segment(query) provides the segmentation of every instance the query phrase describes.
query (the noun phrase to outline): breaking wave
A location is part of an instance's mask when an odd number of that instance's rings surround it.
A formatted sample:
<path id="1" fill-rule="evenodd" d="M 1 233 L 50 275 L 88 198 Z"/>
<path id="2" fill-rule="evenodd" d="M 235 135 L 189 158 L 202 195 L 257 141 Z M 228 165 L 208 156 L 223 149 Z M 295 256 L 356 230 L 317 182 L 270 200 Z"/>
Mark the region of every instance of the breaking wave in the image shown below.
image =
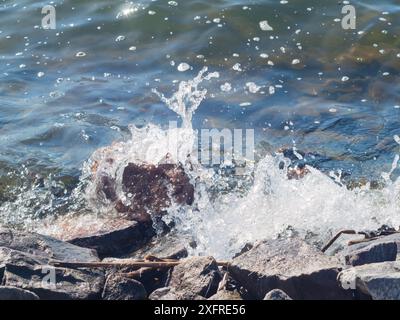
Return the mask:
<path id="1" fill-rule="evenodd" d="M 294 232 L 317 243 L 322 243 L 340 229 L 354 229 L 358 230 L 375 229 L 385 224 L 397 227 L 400 223 L 400 180 L 391 181 L 391 173 L 397 167 L 398 157 L 394 160 L 391 172 L 382 174 L 383 188 L 372 188 L 370 183 L 351 190 L 341 181 L 340 171 L 327 175 L 310 166 L 306 167 L 310 172 L 300 179 L 291 179 L 286 175 L 291 163 L 281 152 L 265 156 L 254 166 L 247 166 L 245 174 L 235 175 L 234 170 L 227 174 L 224 170 L 202 166 L 192 155 L 196 153 L 196 133 L 191 124 L 192 117 L 207 92 L 198 88 L 201 82 L 219 76 L 215 73 L 207 73 L 206 67 L 193 80 L 181 83 L 177 92 L 170 98 L 166 98 L 155 90 L 168 107 L 181 117 L 183 125 L 179 128 L 165 129 L 152 124 L 142 128 L 130 127 L 132 138 L 125 142 L 119 142 L 95 152 L 85 166 L 84 173 L 85 178 L 92 176 L 84 194 L 97 211 L 108 212 L 112 209 L 99 204 L 95 189 L 96 181 L 90 170 L 95 162 L 97 172 L 105 172 L 121 182 L 123 168 L 130 162 L 156 164 L 166 160 L 183 164 L 195 187 L 195 203 L 189 207 L 174 205 L 168 209 L 168 214 L 164 218 L 167 222 L 174 221 L 176 233 L 184 238 L 190 237 L 197 243 L 194 254 L 211 254 L 220 258 L 230 257 L 239 251 L 247 243 L 261 239 L 275 237 L 289 231 Z M 115 160 L 111 163 L 107 161 L 110 157 Z M 121 190 L 120 197 L 124 196 Z"/>
<path id="2" fill-rule="evenodd" d="M 106 201 L 100 201 L 96 189 L 99 177 L 104 173 L 115 178 L 116 185 L 121 186 L 123 170 L 128 163 L 147 163 L 156 164 L 166 161 L 181 164 L 195 187 L 195 203 L 191 206 L 172 205 L 163 219 L 167 223 L 174 221 L 175 234 L 185 239 L 193 239 L 197 245 L 193 250 L 192 254 L 210 254 L 221 259 L 231 257 L 247 243 L 266 238 L 273 238 L 283 234 L 295 232 L 319 245 L 340 229 L 353 229 L 357 230 L 376 229 L 385 224 L 396 227 L 400 226 L 400 179 L 391 180 L 391 175 L 398 165 L 399 155 L 394 158 L 391 172 L 382 173 L 382 188 L 373 188 L 370 183 L 349 190 L 342 180 L 340 171 L 327 175 L 310 166 L 306 166 L 309 173 L 300 179 L 290 179 L 287 174 L 292 162 L 279 152 L 262 157 L 255 165 L 247 165 L 238 176 L 233 168 L 204 166 L 197 160 L 197 131 L 192 128 L 192 118 L 207 94 L 207 90 L 199 88 L 203 81 L 210 81 L 218 77 L 218 73 L 209 73 L 206 67 L 192 80 L 181 82 L 178 90 L 169 99 L 154 89 L 153 91 L 168 107 L 182 118 L 182 127 L 163 128 L 153 123 L 141 128 L 130 126 L 131 138 L 125 141 L 116 142 L 111 145 L 97 150 L 84 164 L 80 182 L 74 190 L 68 192 L 62 182 L 49 179 L 42 179 L 15 189 L 13 200 L 4 202 L 0 207 L 0 218 L 3 223 L 16 225 L 50 234 L 58 232 L 52 222 L 59 216 L 79 221 L 83 224 L 90 220 L 112 215 L 113 206 Z M 117 188 L 118 197 L 124 201 L 128 201 L 121 188 Z M 26 167 L 19 175 L 29 175 Z M 62 214 L 53 214 L 57 209 L 62 209 Z M 80 219 L 73 214 L 80 211 Z M 400 139 L 395 135 L 395 139 L 398 144 Z M 53 190 L 59 190 L 57 197 Z M 294 154 L 300 156 L 294 149 Z"/>

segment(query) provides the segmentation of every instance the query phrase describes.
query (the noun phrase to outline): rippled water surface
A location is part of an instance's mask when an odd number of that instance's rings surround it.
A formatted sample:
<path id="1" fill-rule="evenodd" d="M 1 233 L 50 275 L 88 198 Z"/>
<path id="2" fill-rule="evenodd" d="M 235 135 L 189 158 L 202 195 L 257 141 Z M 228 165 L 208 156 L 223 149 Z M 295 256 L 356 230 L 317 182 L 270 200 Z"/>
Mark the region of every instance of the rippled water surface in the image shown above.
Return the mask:
<path id="1" fill-rule="evenodd" d="M 399 148 L 396 138 L 400 133 L 400 0 L 381 0 L 351 1 L 357 12 L 357 30 L 342 30 L 341 23 L 343 2 L 335 1 L 300 0 L 278 1 L 199 0 L 155 1 L 55 1 L 57 23 L 55 31 L 41 28 L 41 8 L 48 3 L 44 1 L 1 1 L 0 5 L 0 198 L 2 215 L 23 217 L 34 208 L 35 214 L 40 216 L 55 211 L 72 210 L 64 197 L 71 194 L 78 183 L 83 164 L 96 149 L 130 137 L 128 125 L 144 126 L 150 123 L 167 128 L 169 120 L 179 120 L 176 114 L 166 107 L 152 89 L 171 95 L 176 91 L 180 81 L 191 79 L 206 65 L 210 72 L 219 72 L 219 77 L 203 84 L 209 92 L 193 117 L 193 128 L 255 128 L 257 152 L 260 157 L 284 147 L 297 149 L 312 155 L 313 166 L 324 172 L 341 170 L 350 179 L 371 181 L 381 179 L 381 173 L 390 171 Z M 263 31 L 258 23 L 267 20 L 274 31 Z M 399 173 L 395 162 L 390 179 L 395 180 Z"/>

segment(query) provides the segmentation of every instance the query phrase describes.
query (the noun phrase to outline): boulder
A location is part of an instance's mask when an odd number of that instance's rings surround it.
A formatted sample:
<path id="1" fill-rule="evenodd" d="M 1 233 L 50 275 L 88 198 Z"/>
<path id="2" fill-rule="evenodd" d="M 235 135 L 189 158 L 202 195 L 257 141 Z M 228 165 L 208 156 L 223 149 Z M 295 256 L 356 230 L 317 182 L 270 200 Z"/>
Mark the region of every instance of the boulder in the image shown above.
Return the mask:
<path id="1" fill-rule="evenodd" d="M 143 285 L 138 281 L 131 279 L 127 278 L 120 274 L 115 273 L 108 276 L 105 285 L 102 295 L 103 300 L 143 300 L 147 298 L 147 294 L 145 289 Z"/>
<path id="2" fill-rule="evenodd" d="M 21 289 L 16 287 L 8 286 L 0 286 L 0 300 L 38 300 L 39 298 L 36 294 L 30 291 Z"/>
<path id="3" fill-rule="evenodd" d="M 220 290 L 215 294 L 209 298 L 207 299 L 210 300 L 243 300 L 239 292 L 237 291 Z"/>
<path id="4" fill-rule="evenodd" d="M 152 300 L 205 300 L 205 298 L 201 296 L 194 293 L 177 291 L 173 288 L 169 287 L 164 287 L 156 290 L 150 294 L 149 299 Z"/>
<path id="5" fill-rule="evenodd" d="M 215 259 L 211 257 L 193 257 L 186 259 L 180 264 L 174 267 L 169 284 L 175 291 L 179 292 L 188 293 L 201 296 L 205 298 L 209 298 L 217 292 L 218 285 L 222 278 Z"/>
<path id="6" fill-rule="evenodd" d="M 279 289 L 275 289 L 267 293 L 263 300 L 292 300 L 285 292 Z"/>
<path id="7" fill-rule="evenodd" d="M 376 263 L 388 261 L 395 261 L 397 256 L 398 247 L 397 243 L 400 242 L 400 234 L 394 234 L 394 235 L 382 237 L 371 241 L 354 244 L 349 246 L 339 253 L 339 255 L 344 261 L 348 265 L 355 266 L 373 263 Z"/>
<path id="8" fill-rule="evenodd" d="M 338 279 L 341 283 L 342 287 L 350 291 L 355 290 L 370 297 L 374 300 L 400 300 L 400 261 L 396 261 L 394 262 L 387 262 L 368 264 L 347 269 L 343 271 L 338 275 Z"/>
<path id="9" fill-rule="evenodd" d="M 34 255 L 4 247 L 0 247 L 0 271 L 2 274 L 2 284 L 6 286 L 12 286 L 33 292 L 41 299 L 49 300 L 56 299 L 80 299 L 84 300 L 89 299 L 99 299 L 104 285 L 104 276 L 103 272 L 95 269 L 91 270 L 83 269 L 78 270 L 65 268 L 56 268 L 48 265 L 49 258 L 44 256 Z"/>
<path id="10" fill-rule="evenodd" d="M 152 242 L 150 242 L 130 255 L 131 259 L 141 259 L 145 258 L 150 261 L 160 258 L 173 259 L 179 259 L 187 257 L 188 253 L 187 249 L 182 244 L 181 239 L 172 233 L 156 239 Z M 157 289 L 166 286 L 169 280 L 171 272 L 171 268 L 162 268 L 158 269 L 150 268 L 143 268 L 136 270 L 137 268 L 124 267 L 118 270 L 120 273 L 125 274 L 129 272 L 129 277 L 141 282 L 144 286 L 147 292 L 152 292 Z M 126 261 L 125 259 L 105 258 L 103 262 L 121 262 Z"/>
<path id="11" fill-rule="evenodd" d="M 148 255 L 155 256 L 159 258 L 180 259 L 188 257 L 188 252 L 187 248 L 191 245 L 189 245 L 191 239 L 187 239 L 184 235 L 175 233 L 173 231 L 160 237 L 155 238 L 131 254 L 130 257 L 140 259 Z"/>
<path id="12" fill-rule="evenodd" d="M 341 264 L 337 258 L 327 256 L 312 246 L 297 238 L 282 238 L 274 240 L 267 240 L 259 242 L 250 250 L 233 259 L 232 263 L 229 268 L 229 271 L 232 276 L 240 285 L 246 289 L 253 299 L 263 299 L 268 292 L 274 289 L 281 289 L 294 299 L 344 299 L 351 298 L 351 294 L 339 286 L 336 278 L 341 269 Z"/>
<path id="13" fill-rule="evenodd" d="M 137 222 L 117 218 L 115 219 L 100 219 L 84 225 L 79 231 L 66 233 L 68 236 L 67 241 L 78 246 L 95 249 L 101 258 L 106 256 L 115 257 L 125 255 L 134 251 L 146 243 L 154 234 L 153 228 Z"/>
<path id="14" fill-rule="evenodd" d="M 6 228 L 0 228 L 0 247 L 4 247 L 42 257 L 49 258 L 56 260 L 71 262 L 95 262 L 100 261 L 95 250 L 79 247 L 75 245 L 47 236 L 35 233 L 13 230 Z"/>
<path id="15" fill-rule="evenodd" d="M 96 192 L 99 198 L 114 203 L 115 209 L 122 214 L 128 219 L 147 223 L 152 222 L 151 215 L 154 218 L 160 217 L 165 214 L 167 208 L 173 203 L 181 205 L 191 205 L 194 200 L 194 188 L 190 181 L 190 179 L 181 165 L 169 163 L 163 163 L 156 165 L 145 163 L 140 164 L 130 163 L 123 169 L 121 186 L 117 186 L 116 177 L 109 176 L 106 172 L 99 170 L 96 164 L 94 168 L 96 188 Z M 117 193 L 116 189 L 121 189 L 123 193 L 123 200 Z M 106 160 L 112 163 L 114 160 L 110 158 Z"/>

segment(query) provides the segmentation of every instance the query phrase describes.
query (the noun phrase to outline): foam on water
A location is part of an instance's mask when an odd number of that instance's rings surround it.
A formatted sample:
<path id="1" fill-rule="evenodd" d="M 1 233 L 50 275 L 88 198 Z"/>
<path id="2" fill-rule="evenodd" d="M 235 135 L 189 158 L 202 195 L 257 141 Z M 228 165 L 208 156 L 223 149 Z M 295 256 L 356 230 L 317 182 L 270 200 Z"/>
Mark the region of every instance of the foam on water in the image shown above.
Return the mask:
<path id="1" fill-rule="evenodd" d="M 207 73 L 206 67 L 192 80 L 181 82 L 178 90 L 169 98 L 154 90 L 164 103 L 182 118 L 182 127 L 165 129 L 153 124 L 140 128 L 130 126 L 131 138 L 96 151 L 84 165 L 81 184 L 72 195 L 72 199 L 85 198 L 87 209 L 95 214 L 108 215 L 112 214 L 113 206 L 105 201 L 99 201 L 96 185 L 102 174 L 114 176 L 121 187 L 122 173 L 128 163 L 157 163 L 168 161 L 183 164 L 195 187 L 195 203 L 190 208 L 174 205 L 169 208 L 165 220 L 175 222 L 176 234 L 193 238 L 198 243 L 192 254 L 209 254 L 219 258 L 228 258 L 240 250 L 244 244 L 265 238 L 275 237 L 290 230 L 294 230 L 302 236 L 316 242 L 323 242 L 340 229 L 353 229 L 358 230 L 375 229 L 386 223 L 397 228 L 400 224 L 400 180 L 392 181 L 391 174 L 398 166 L 399 155 L 394 160 L 391 171 L 382 174 L 382 180 L 386 186 L 378 190 L 370 188 L 369 184 L 357 189 L 349 190 L 341 182 L 340 176 L 336 175 L 328 176 L 313 168 L 308 168 L 310 173 L 300 180 L 287 178 L 287 169 L 291 162 L 280 154 L 268 155 L 258 162 L 254 169 L 249 168 L 247 177 L 252 183 L 248 187 L 246 183 L 221 192 L 226 181 L 244 179 L 233 175 L 227 177 L 209 168 L 203 167 L 194 156 L 197 147 L 196 140 L 197 133 L 192 127 L 191 121 L 196 110 L 207 95 L 207 90 L 198 88 L 202 82 L 218 77 L 218 73 Z M 12 218 L 28 225 L 41 218 L 37 216 L 26 219 L 28 215 L 25 209 L 24 201 L 30 197 L 39 203 L 41 197 L 47 197 L 49 193 L 40 193 L 38 189 L 22 193 L 13 206 L 1 207 L 4 222 L 4 212 L 12 213 Z M 51 208 L 54 200 L 50 198 L 43 202 Z M 117 190 L 122 201 L 124 196 L 120 186 Z"/>
<path id="2" fill-rule="evenodd" d="M 131 127 L 132 138 L 128 141 L 116 143 L 109 147 L 96 151 L 88 162 L 85 172 L 90 175 L 90 166 L 97 162 L 97 172 L 106 172 L 117 177 L 117 181 L 121 181 L 122 171 L 128 162 L 145 162 L 157 164 L 170 154 L 169 161 L 191 164 L 186 170 L 195 185 L 196 198 L 192 207 L 171 206 L 165 218 L 166 222 L 175 221 L 177 233 L 193 238 L 198 245 L 193 254 L 211 254 L 219 258 L 229 258 L 241 249 L 244 244 L 261 239 L 274 237 L 288 230 L 294 230 L 304 237 L 310 238 L 316 242 L 324 242 L 335 232 L 341 229 L 354 229 L 358 230 L 375 229 L 384 224 L 398 227 L 400 223 L 400 181 L 390 181 L 390 175 L 397 166 L 398 155 L 395 160 L 391 172 L 381 174 L 386 185 L 382 190 L 372 190 L 369 184 L 357 189 L 349 190 L 341 182 L 339 175 L 328 176 L 309 166 L 310 173 L 300 180 L 288 179 L 287 171 L 290 161 L 284 158 L 282 154 L 268 155 L 260 161 L 253 170 L 249 169 L 248 174 L 253 182 L 249 188 L 236 187 L 227 192 L 215 192 L 219 183 L 227 177 L 202 166 L 190 155 L 195 153 L 195 138 L 197 133 L 192 128 L 191 122 L 193 114 L 205 97 L 207 92 L 198 88 L 201 82 L 219 76 L 215 73 L 208 73 L 205 67 L 194 80 L 180 82 L 178 91 L 168 98 L 154 90 L 166 105 L 182 118 L 183 124 L 181 128 L 163 129 L 155 125 L 149 125 L 144 128 Z M 85 192 L 88 198 L 98 205 L 95 191 L 96 179 L 92 178 Z M 177 145 L 178 151 L 174 157 L 174 149 Z M 106 160 L 111 157 L 115 160 L 111 163 Z M 232 175 L 229 179 L 239 179 Z M 171 141 L 177 141 L 175 146 Z"/>

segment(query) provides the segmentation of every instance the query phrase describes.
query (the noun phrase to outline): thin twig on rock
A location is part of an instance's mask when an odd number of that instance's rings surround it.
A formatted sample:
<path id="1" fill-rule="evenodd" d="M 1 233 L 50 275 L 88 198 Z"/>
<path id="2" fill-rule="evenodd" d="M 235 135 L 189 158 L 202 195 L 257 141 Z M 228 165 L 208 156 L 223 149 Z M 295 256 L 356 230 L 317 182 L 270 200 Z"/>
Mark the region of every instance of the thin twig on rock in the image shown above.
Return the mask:
<path id="1" fill-rule="evenodd" d="M 354 230 L 343 230 L 339 232 L 322 248 L 321 252 L 326 252 L 333 243 L 343 234 L 347 234 L 354 235 L 358 233 Z"/>
<path id="2" fill-rule="evenodd" d="M 51 264 L 56 267 L 61 267 L 82 268 L 121 268 L 127 267 L 136 268 L 170 268 L 179 265 L 182 261 L 137 261 L 138 260 L 129 261 L 125 260 L 124 262 L 89 262 L 91 263 L 85 262 L 61 262 L 55 261 Z M 217 266 L 228 266 L 230 262 L 217 262 Z"/>

